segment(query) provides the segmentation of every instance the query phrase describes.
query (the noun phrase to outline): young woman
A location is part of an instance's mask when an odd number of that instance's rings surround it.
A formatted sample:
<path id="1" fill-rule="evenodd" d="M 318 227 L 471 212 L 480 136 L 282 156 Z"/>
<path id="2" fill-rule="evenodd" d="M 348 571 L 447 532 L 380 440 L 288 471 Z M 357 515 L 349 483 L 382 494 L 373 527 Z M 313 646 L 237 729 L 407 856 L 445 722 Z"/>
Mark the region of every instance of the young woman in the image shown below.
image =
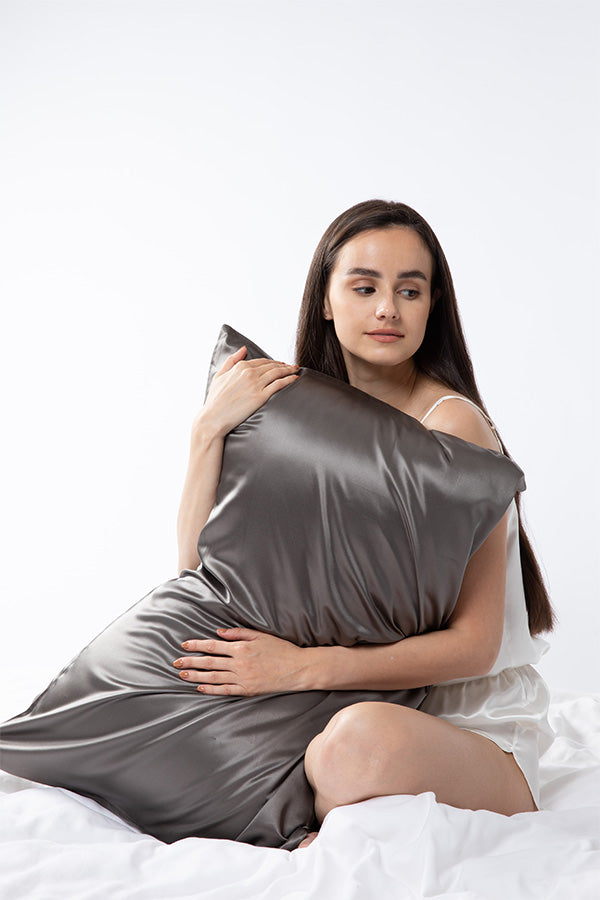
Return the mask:
<path id="1" fill-rule="evenodd" d="M 536 635 L 553 627 L 553 614 L 533 551 L 521 524 L 518 494 L 503 519 L 469 561 L 454 614 L 444 630 L 408 638 L 393 645 L 302 648 L 273 636 L 238 627 L 221 632 L 218 641 L 188 640 L 187 655 L 173 662 L 182 678 L 207 694 L 247 695 L 319 689 L 397 689 L 434 685 L 420 711 L 384 702 L 361 702 L 340 710 L 305 751 L 305 771 L 314 793 L 318 822 L 334 807 L 382 795 L 433 791 L 440 802 L 468 809 L 483 808 L 508 815 L 539 808 L 538 757 L 552 737 L 547 720 L 548 690 L 534 667 L 548 645 Z M 419 420 L 428 428 L 443 431 L 492 450 L 507 453 L 479 395 L 460 323 L 451 275 L 441 247 L 431 228 L 419 214 L 403 204 L 374 200 L 352 206 L 331 224 L 317 247 L 307 279 L 295 347 L 297 363 L 337 377 Z M 205 404 L 193 423 L 190 460 L 178 517 L 179 569 L 198 568 L 197 539 L 215 502 L 225 435 L 293 379 L 298 366 L 265 359 L 246 360 L 244 347 L 230 357 L 213 380 Z"/>

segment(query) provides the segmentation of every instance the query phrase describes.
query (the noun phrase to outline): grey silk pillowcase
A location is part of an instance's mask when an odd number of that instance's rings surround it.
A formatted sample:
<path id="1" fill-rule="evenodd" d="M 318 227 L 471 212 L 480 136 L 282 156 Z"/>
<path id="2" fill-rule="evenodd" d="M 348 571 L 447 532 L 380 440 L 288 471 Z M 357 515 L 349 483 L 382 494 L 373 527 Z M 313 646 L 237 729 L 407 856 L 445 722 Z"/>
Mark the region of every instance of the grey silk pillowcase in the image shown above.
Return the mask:
<path id="1" fill-rule="evenodd" d="M 379 700 L 419 707 L 427 689 L 384 691 L 311 691 L 250 697 L 214 697 L 200 694 L 180 679 L 172 665 L 185 639 L 215 637 L 217 627 L 241 625 L 276 634 L 300 645 L 387 643 L 443 625 L 453 609 L 468 559 L 497 523 L 524 480 L 519 467 L 501 455 L 427 429 L 412 418 L 342 382 L 305 368 L 298 378 L 227 435 L 216 504 L 197 542 L 202 565 L 156 587 L 91 640 L 26 711 L 2 726 L 0 766 L 8 772 L 90 796 L 142 830 L 168 842 L 190 836 L 225 838 L 292 850 L 315 825 L 312 794 L 302 767 L 305 747 L 339 709 L 362 700 Z M 208 382 L 229 354 L 246 343 L 248 359 L 268 356 L 258 346 L 224 324 L 212 357 Z"/>
<path id="2" fill-rule="evenodd" d="M 373 640 L 373 618 L 387 631 L 381 641 L 442 627 L 454 607 L 469 558 L 501 518 L 516 491 L 525 489 L 523 473 L 509 458 L 442 432 L 430 431 L 413 418 L 343 382 L 309 369 L 301 369 L 299 379 L 278 393 L 228 435 L 216 504 L 197 544 L 200 557 L 248 619 L 277 634 L 302 643 L 350 644 Z M 245 344 L 248 358 L 268 357 L 265 352 L 231 327 L 223 325 L 212 359 L 208 384 L 228 356 Z M 298 632 L 298 615 L 302 611 L 302 636 Z M 270 595 L 277 584 L 277 601 Z"/>

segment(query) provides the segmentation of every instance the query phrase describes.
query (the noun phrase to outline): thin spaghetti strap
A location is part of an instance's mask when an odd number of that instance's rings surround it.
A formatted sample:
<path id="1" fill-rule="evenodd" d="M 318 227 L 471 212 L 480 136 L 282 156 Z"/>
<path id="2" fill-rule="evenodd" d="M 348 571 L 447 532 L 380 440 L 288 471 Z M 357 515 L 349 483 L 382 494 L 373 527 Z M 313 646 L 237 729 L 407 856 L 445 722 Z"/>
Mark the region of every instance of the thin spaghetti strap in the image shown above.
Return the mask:
<path id="1" fill-rule="evenodd" d="M 423 424 L 426 418 L 444 401 L 448 399 L 458 399 L 469 403 L 485 417 L 493 432 L 499 448 L 499 452 L 503 453 L 503 450 L 493 422 L 487 414 L 473 401 L 468 398 L 457 395 L 444 395 L 443 397 L 439 398 L 420 420 L 421 424 Z"/>
<path id="2" fill-rule="evenodd" d="M 440 404 L 447 399 L 464 399 L 457 395 L 445 395 L 438 399 L 419 421 L 423 424 L 425 420 L 437 407 Z"/>

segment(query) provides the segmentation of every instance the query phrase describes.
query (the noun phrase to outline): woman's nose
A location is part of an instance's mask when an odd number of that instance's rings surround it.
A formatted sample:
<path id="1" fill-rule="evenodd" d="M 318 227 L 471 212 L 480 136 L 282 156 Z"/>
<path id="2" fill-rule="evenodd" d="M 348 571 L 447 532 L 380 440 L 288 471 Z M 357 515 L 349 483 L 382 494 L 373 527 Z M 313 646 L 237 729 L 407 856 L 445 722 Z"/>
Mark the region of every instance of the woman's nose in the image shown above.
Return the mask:
<path id="1" fill-rule="evenodd" d="M 376 316 L 381 317 L 392 317 L 397 318 L 399 314 L 397 303 L 395 296 L 393 295 L 386 295 L 379 298 L 379 302 L 376 309 Z"/>

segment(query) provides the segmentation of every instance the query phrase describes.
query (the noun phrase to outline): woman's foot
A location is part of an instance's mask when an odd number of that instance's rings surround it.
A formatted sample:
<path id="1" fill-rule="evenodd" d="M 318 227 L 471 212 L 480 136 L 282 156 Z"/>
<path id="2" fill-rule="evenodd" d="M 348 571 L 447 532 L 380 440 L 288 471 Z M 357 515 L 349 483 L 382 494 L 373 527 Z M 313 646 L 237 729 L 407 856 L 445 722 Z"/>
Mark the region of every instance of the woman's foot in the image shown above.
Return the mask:
<path id="1" fill-rule="evenodd" d="M 318 832 L 314 831 L 316 832 L 311 832 L 307 835 L 305 839 L 302 840 L 297 849 L 305 848 L 311 844 L 315 839 L 318 835 Z"/>

